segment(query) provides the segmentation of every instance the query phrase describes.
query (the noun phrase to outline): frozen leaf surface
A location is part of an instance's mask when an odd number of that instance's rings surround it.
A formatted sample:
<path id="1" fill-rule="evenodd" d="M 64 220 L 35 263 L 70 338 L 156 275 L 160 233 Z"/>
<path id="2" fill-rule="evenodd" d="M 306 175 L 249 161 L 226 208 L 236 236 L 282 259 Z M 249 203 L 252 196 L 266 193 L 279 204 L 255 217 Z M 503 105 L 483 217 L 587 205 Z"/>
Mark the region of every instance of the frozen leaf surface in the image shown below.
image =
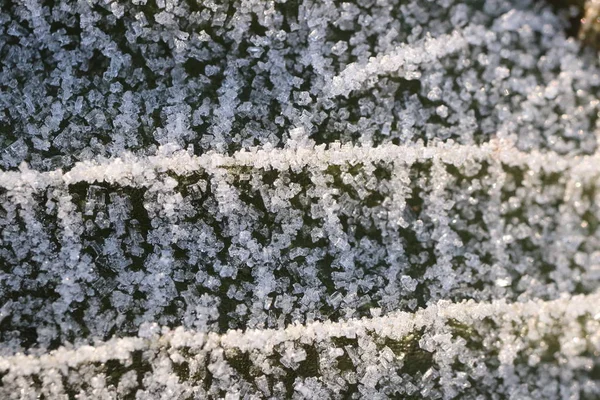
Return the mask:
<path id="1" fill-rule="evenodd" d="M 598 56 L 564 34 L 569 19 L 541 2 L 487 0 L 466 3 L 451 1 L 171 1 L 27 1 L 0 5 L 0 397 L 5 398 L 342 398 L 599 398 L 598 288 L 600 280 L 600 156 L 597 151 L 600 77 Z"/>

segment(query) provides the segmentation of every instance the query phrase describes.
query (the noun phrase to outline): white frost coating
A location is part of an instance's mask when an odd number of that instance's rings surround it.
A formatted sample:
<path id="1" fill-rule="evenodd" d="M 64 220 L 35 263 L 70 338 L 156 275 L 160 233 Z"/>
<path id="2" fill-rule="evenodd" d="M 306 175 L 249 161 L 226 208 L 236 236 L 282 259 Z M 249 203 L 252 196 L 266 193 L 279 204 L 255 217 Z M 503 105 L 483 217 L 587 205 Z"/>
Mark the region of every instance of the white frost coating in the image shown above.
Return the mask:
<path id="1" fill-rule="evenodd" d="M 361 162 L 371 163 L 386 162 L 409 166 L 415 163 L 437 158 L 445 163 L 458 164 L 465 162 L 499 161 L 510 166 L 526 167 L 537 173 L 540 169 L 545 172 L 564 172 L 573 170 L 579 180 L 598 172 L 598 155 L 567 157 L 551 152 L 520 152 L 510 140 L 492 141 L 478 146 L 461 145 L 450 143 L 439 143 L 433 146 L 413 145 L 408 146 L 388 145 L 375 147 L 332 144 L 306 148 L 288 149 L 266 148 L 253 148 L 236 152 L 230 156 L 213 153 L 197 156 L 191 155 L 186 151 L 176 151 L 169 154 L 146 157 L 137 157 L 130 155 L 101 162 L 86 162 L 76 163 L 67 173 L 60 170 L 45 172 L 32 171 L 23 164 L 20 172 L 6 171 L 0 172 L 0 186 L 11 191 L 20 189 L 33 190 L 41 190 L 53 186 L 69 185 L 82 182 L 104 182 L 114 184 L 137 186 L 146 186 L 151 185 L 159 173 L 171 171 L 179 175 L 187 175 L 200 170 L 214 171 L 226 167 L 244 166 L 262 169 L 290 170 L 299 170 L 307 166 L 322 168 L 331 165 Z"/>
<path id="2" fill-rule="evenodd" d="M 7 385 L 0 390 L 5 398 L 13 398 L 15 393 L 30 393 L 34 386 L 29 379 L 34 374 L 44 385 L 40 388 L 44 394 L 58 378 L 71 382 L 71 389 L 93 394 L 81 386 L 82 380 L 90 382 L 120 370 L 115 383 L 129 379 L 129 370 L 137 380 L 140 368 L 155 370 L 152 377 L 164 389 L 204 395 L 216 394 L 219 389 L 230 386 L 232 395 L 241 390 L 257 394 L 274 384 L 283 371 L 272 363 L 279 359 L 286 369 L 299 371 L 295 386 L 318 377 L 325 396 L 331 397 L 357 379 L 363 395 L 374 394 L 376 386 L 407 394 L 412 390 L 450 398 L 462 389 L 473 388 L 465 381 L 459 385 L 464 373 L 443 367 L 459 361 L 473 378 L 483 374 L 495 374 L 505 380 L 525 371 L 541 381 L 531 381 L 529 386 L 516 389 L 520 396 L 558 393 L 543 387 L 550 371 L 538 365 L 542 357 L 562 360 L 558 370 L 553 370 L 552 374 L 571 378 L 572 388 L 580 387 L 589 396 L 599 395 L 600 387 L 596 382 L 575 378 L 579 370 L 587 368 L 592 360 L 586 355 L 600 350 L 599 323 L 596 306 L 600 298 L 598 294 L 585 296 L 566 296 L 551 302 L 535 301 L 511 304 L 501 301 L 490 303 L 463 302 L 455 304 L 444 301 L 414 313 L 393 313 L 388 316 L 338 322 L 317 322 L 305 325 L 294 325 L 278 330 L 231 331 L 222 335 L 188 331 L 163 329 L 159 336 L 145 339 L 130 337 L 73 349 L 61 348 L 39 357 L 20 355 L 0 358 L 0 371 L 4 374 Z M 347 357 L 352 374 L 330 375 L 331 363 L 336 364 L 341 357 Z M 183 363 L 201 379 L 210 371 L 213 384 L 201 380 L 181 380 Z M 492 379 L 482 384 L 502 395 L 507 389 Z M 429 363 L 421 372 L 412 376 L 410 362 Z M 358 343 L 354 351 L 360 359 L 354 360 L 352 348 L 340 346 L 339 342 Z M 540 338 L 559 343 L 560 349 L 549 349 Z M 112 398 L 114 387 L 97 398 Z M 262 370 L 262 376 L 248 375 L 250 369 Z M 239 362 L 241 354 L 251 355 L 246 364 Z M 517 360 L 516 354 L 527 351 L 528 358 Z M 306 389 L 305 396 L 315 396 L 314 389 Z M 305 368 L 310 362 L 316 366 L 314 372 Z M 141 354 L 141 359 L 133 361 L 134 353 Z M 400 385 L 394 384 L 393 377 L 404 383 Z M 485 351 L 477 350 L 482 344 L 486 346 Z M 62 387 L 55 394 L 66 393 Z M 418 341 L 416 349 L 409 346 Z"/>
<path id="3" fill-rule="evenodd" d="M 600 100 L 600 59 L 564 33 L 569 16 L 542 3 L 528 0 L 434 1 L 406 0 L 299 1 L 52 1 L 27 0 L 0 7 L 0 398 L 134 398 L 139 399 L 256 398 L 594 399 L 600 397 L 600 317 L 595 309 L 600 287 Z"/>
<path id="4" fill-rule="evenodd" d="M 354 63 L 350 64 L 338 75 L 333 78 L 331 83 L 325 88 L 324 98 L 341 95 L 346 97 L 352 90 L 358 90 L 363 84 L 371 79 L 376 80 L 378 76 L 393 74 L 409 80 L 420 78 L 419 66 L 430 64 L 438 59 L 461 50 L 468 44 L 460 32 L 456 31 L 451 34 L 435 38 L 427 37 L 420 43 L 410 45 L 402 44 L 388 54 L 379 55 L 370 58 L 365 65 Z"/>

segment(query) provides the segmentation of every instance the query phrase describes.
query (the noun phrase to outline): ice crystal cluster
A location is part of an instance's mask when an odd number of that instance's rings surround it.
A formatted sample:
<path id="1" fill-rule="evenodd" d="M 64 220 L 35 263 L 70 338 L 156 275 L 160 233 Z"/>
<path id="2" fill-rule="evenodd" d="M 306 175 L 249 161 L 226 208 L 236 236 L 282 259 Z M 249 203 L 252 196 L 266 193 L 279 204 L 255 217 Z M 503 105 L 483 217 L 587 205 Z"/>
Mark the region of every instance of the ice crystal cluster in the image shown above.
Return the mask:
<path id="1" fill-rule="evenodd" d="M 600 66 L 598 55 L 565 34 L 569 16 L 538 1 L 280 0 L 209 0 L 57 1 L 26 0 L 0 4 L 0 397 L 4 399 L 63 398 L 115 399 L 271 398 L 598 399 L 600 392 L 600 189 L 599 116 Z"/>

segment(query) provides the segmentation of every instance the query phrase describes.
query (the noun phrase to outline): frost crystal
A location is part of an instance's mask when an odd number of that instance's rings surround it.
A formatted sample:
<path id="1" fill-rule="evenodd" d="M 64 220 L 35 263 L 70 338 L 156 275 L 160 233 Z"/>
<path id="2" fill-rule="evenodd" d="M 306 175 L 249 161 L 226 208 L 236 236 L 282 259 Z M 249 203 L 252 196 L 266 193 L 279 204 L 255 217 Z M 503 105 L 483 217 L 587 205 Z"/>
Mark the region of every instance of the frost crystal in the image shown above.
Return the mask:
<path id="1" fill-rule="evenodd" d="M 600 156 L 598 152 L 600 68 L 598 57 L 564 34 L 568 17 L 540 2 L 490 0 L 477 2 L 369 0 L 348 2 L 284 1 L 56 1 L 48 3 L 30 0 L 0 7 L 0 398 L 8 398 L 403 398 L 600 398 L 598 288 L 600 280 Z"/>

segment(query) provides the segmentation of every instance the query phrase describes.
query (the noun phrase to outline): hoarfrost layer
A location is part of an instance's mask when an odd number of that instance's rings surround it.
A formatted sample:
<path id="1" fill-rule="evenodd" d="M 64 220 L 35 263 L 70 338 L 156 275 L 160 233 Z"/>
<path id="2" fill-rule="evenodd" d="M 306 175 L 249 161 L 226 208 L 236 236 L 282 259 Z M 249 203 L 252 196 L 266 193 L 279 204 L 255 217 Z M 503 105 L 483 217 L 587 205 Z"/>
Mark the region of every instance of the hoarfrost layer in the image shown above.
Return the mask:
<path id="1" fill-rule="evenodd" d="M 370 398 L 487 398 L 491 395 L 519 398 L 594 398 L 600 395 L 600 385 L 597 379 L 597 354 L 600 349 L 600 324 L 596 306 L 600 298 L 596 295 L 563 298 L 549 302 L 533 301 L 514 304 L 499 301 L 492 303 L 465 302 L 454 304 L 443 301 L 414 313 L 393 313 L 389 316 L 347 321 L 342 323 L 318 322 L 303 326 L 293 325 L 281 330 L 231 331 L 222 335 L 143 325 L 138 336 L 72 349 L 63 348 L 38 357 L 21 355 L 0 358 L 0 371 L 5 374 L 4 385 L 0 390 L 4 398 L 35 398 L 39 394 L 50 397 L 71 395 L 83 398 L 120 398 L 136 393 L 136 398 L 198 398 L 230 396 L 252 398 L 345 398 L 358 395 Z"/>
<path id="2" fill-rule="evenodd" d="M 293 128 L 301 129 L 301 135 L 322 142 L 338 141 L 369 144 L 392 143 L 401 144 L 451 138 L 463 144 L 483 143 L 493 136 L 514 138 L 521 149 L 549 148 L 562 153 L 590 153 L 595 151 L 598 102 L 595 96 L 600 84 L 595 56 L 582 56 L 577 43 L 562 32 L 567 23 L 538 2 L 489 0 L 463 4 L 449 0 L 434 2 L 388 0 L 384 1 L 364 0 L 340 3 L 331 1 L 250 1 L 210 2 L 185 1 L 83 2 L 59 1 L 50 6 L 34 0 L 4 4 L 0 16 L 0 121 L 2 125 L 0 166 L 11 170 L 25 160 L 37 170 L 61 169 L 94 157 L 119 155 L 125 150 L 151 155 L 160 144 L 175 143 L 198 154 L 211 150 L 228 153 L 256 145 L 282 146 L 294 139 Z"/>
<path id="3" fill-rule="evenodd" d="M 418 396 L 429 398 L 502 394 L 516 398 L 598 397 L 597 288 L 600 279 L 598 129 L 600 75 L 597 56 L 563 34 L 567 20 L 539 2 L 406 2 L 361 0 L 351 3 L 300 1 L 183 2 L 138 0 L 130 3 L 56 1 L 50 6 L 32 0 L 0 6 L 0 345 L 3 394 L 22 397 L 76 395 L 94 397 L 183 398 L 191 396 L 334 397 L 341 392 L 369 397 Z"/>

